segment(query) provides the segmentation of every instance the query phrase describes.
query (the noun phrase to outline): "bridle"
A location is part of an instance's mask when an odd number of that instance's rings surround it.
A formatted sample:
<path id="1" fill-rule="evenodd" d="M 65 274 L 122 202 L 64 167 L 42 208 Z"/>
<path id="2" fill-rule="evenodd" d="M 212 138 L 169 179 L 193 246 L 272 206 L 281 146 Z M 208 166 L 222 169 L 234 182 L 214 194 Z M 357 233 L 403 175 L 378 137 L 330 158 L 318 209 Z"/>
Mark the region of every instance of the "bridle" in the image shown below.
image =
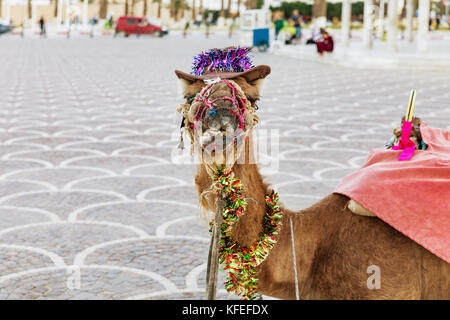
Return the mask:
<path id="1" fill-rule="evenodd" d="M 250 125 L 254 126 L 258 123 L 259 118 L 255 112 L 256 108 L 247 98 L 241 87 L 232 80 L 217 78 L 216 79 L 206 80 L 207 85 L 198 93 L 192 98 L 188 98 L 187 102 L 181 106 L 178 110 L 183 116 L 181 123 L 180 129 L 185 131 L 190 137 L 191 141 L 191 154 L 194 150 L 194 137 L 202 133 L 202 123 L 207 113 L 214 115 L 217 111 L 215 103 L 220 100 L 226 100 L 231 102 L 232 106 L 228 111 L 238 120 L 238 127 L 233 134 L 235 140 L 238 144 L 245 138 L 250 128 L 246 127 L 248 120 L 251 119 Z M 225 83 L 231 92 L 231 96 L 225 96 L 210 100 L 208 99 L 211 93 L 211 90 L 214 85 L 221 82 Z M 181 134 L 179 148 L 184 149 L 184 145 L 183 134 Z M 193 109 L 194 114 L 190 114 L 192 108 L 197 108 L 197 110 Z"/>
<path id="2" fill-rule="evenodd" d="M 199 124 L 203 119 L 205 115 L 206 109 L 209 112 L 216 112 L 214 104 L 218 101 L 223 100 L 230 101 L 232 105 L 229 112 L 238 119 L 239 127 L 238 125 L 238 130 L 244 130 L 244 126 L 245 122 L 244 118 L 244 114 L 246 110 L 246 99 L 241 97 L 241 94 L 235 84 L 226 79 L 221 79 L 206 86 L 195 98 L 194 103 L 199 102 L 203 103 L 203 107 L 199 107 L 195 115 L 195 121 L 193 129 L 197 129 Z M 208 98 L 211 92 L 213 86 L 221 82 L 225 83 L 231 91 L 231 97 L 227 96 L 219 97 L 210 101 Z"/>

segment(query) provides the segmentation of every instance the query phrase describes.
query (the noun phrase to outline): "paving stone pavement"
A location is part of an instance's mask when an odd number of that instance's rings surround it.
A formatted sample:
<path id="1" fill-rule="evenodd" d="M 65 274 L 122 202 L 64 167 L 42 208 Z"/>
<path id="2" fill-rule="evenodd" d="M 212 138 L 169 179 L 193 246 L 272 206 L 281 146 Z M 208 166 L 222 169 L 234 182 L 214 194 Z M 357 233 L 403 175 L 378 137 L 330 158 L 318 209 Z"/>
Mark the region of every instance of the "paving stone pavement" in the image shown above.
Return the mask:
<path id="1" fill-rule="evenodd" d="M 180 117 L 175 112 L 181 100 L 173 70 L 177 68 L 188 71 L 194 54 L 203 49 L 239 43 L 237 38 L 231 39 L 218 34 L 206 40 L 200 35 L 186 39 L 173 35 L 163 39 L 145 38 L 113 39 L 109 37 L 89 39 L 34 39 L 0 38 L 0 224 L 0 299 L 200 299 L 204 297 L 206 260 L 209 241 L 207 223 L 199 217 L 193 181 L 195 166 L 191 164 L 176 164 Z M 450 129 L 450 100 L 449 75 L 443 72 L 379 71 L 344 68 L 255 53 L 255 63 L 272 65 L 272 74 L 268 77 L 259 106 L 260 132 L 279 135 L 278 152 L 261 153 L 261 160 L 272 160 L 262 167 L 268 181 L 272 182 L 286 206 L 295 209 L 304 208 L 331 192 L 340 179 L 360 166 L 371 148 L 382 147 L 404 112 L 410 89 L 417 89 L 416 113 L 430 125 Z M 219 293 L 220 299 L 236 299 L 227 295 L 221 285 Z"/>

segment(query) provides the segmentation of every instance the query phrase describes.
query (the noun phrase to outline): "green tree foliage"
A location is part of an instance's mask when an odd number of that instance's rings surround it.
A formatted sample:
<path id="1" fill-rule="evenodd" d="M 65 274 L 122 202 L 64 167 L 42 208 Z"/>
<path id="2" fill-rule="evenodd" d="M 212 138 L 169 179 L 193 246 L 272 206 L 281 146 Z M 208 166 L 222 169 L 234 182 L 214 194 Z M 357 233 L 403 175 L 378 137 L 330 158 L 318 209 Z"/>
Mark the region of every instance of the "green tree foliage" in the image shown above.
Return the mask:
<path id="1" fill-rule="evenodd" d="M 220 12 L 219 10 L 215 10 L 205 9 L 203 13 L 203 19 L 207 20 L 211 13 L 212 14 L 211 17 L 212 17 L 211 24 L 213 24 L 217 23 L 217 22 Z"/>
<path id="2" fill-rule="evenodd" d="M 340 19 L 342 12 L 342 3 L 327 3 L 327 10 L 326 14 L 328 19 L 332 19 L 333 17 L 337 17 Z"/>
<path id="3" fill-rule="evenodd" d="M 296 2 L 282 2 L 280 6 L 278 7 L 270 7 L 271 11 L 281 11 L 283 12 L 285 17 L 291 17 L 292 15 L 293 10 L 298 9 L 301 15 L 306 15 L 311 16 L 312 14 L 312 5 L 307 4 L 303 2 L 298 1 Z"/>
<path id="4" fill-rule="evenodd" d="M 358 16 L 363 14 L 364 10 L 364 2 L 354 2 L 356 3 L 352 3 L 351 10 L 351 14 L 354 16 Z"/>
<path id="5" fill-rule="evenodd" d="M 256 4 L 256 8 L 259 9 L 261 9 L 262 8 L 264 4 L 264 0 L 257 0 Z"/>
<path id="6" fill-rule="evenodd" d="M 282 11 L 285 17 L 291 17 L 293 10 L 297 9 L 301 15 L 312 16 L 312 5 L 303 2 L 297 1 L 295 2 L 282 2 L 279 7 L 270 7 L 271 11 Z M 327 18 L 332 19 L 333 17 L 337 17 L 340 19 L 342 12 L 342 3 L 333 3 L 327 2 Z M 358 16 L 363 14 L 364 6 L 364 2 L 358 2 L 352 3 L 352 16 Z"/>

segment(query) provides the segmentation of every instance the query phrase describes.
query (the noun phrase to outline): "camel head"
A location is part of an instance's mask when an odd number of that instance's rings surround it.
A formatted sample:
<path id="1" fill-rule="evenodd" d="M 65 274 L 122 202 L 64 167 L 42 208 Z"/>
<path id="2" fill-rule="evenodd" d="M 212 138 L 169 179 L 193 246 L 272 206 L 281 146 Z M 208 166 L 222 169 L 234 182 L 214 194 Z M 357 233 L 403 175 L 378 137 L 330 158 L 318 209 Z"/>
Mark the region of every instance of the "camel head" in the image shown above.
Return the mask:
<path id="1" fill-rule="evenodd" d="M 270 67 L 262 65 L 254 67 L 248 61 L 248 49 L 236 48 L 228 48 L 224 49 L 212 49 L 209 54 L 203 53 L 195 58 L 194 64 L 202 62 L 202 71 L 195 68 L 192 75 L 176 70 L 175 73 L 180 81 L 183 95 L 186 100 L 179 110 L 183 115 L 181 127 L 187 131 L 191 139 L 191 149 L 200 156 L 201 161 L 210 166 L 223 165 L 231 167 L 242 154 L 246 140 L 252 129 L 258 122 L 259 118 L 256 113 L 262 80 L 270 73 Z M 217 65 L 217 60 L 229 67 L 230 71 L 224 71 L 222 67 Z M 242 55 L 233 58 L 237 61 L 230 61 L 229 57 L 238 52 Z M 247 67 L 242 67 L 242 63 L 238 64 L 244 60 L 248 63 Z M 238 65 L 233 68 L 229 66 Z"/>

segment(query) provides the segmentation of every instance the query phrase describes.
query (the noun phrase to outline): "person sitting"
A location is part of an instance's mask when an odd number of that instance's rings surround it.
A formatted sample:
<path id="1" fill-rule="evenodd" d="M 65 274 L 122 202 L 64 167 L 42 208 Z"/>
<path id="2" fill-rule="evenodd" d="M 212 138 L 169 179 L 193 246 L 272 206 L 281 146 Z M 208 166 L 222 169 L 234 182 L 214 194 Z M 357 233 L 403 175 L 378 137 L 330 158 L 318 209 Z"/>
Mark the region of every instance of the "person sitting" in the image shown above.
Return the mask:
<path id="1" fill-rule="evenodd" d="M 323 40 L 321 32 L 324 29 L 317 30 L 319 29 L 312 29 L 311 33 L 311 37 L 307 40 L 306 44 L 316 44 L 317 41 L 319 41 Z"/>
<path id="2" fill-rule="evenodd" d="M 322 56 L 324 51 L 328 52 L 332 52 L 334 48 L 334 43 L 333 39 L 328 33 L 328 32 L 323 29 L 321 29 L 322 40 L 320 40 L 316 42 L 317 48 L 318 53 Z"/>
<path id="3" fill-rule="evenodd" d="M 284 41 L 286 45 L 293 44 L 296 42 L 296 30 L 294 26 L 292 21 L 288 21 L 288 23 L 280 32 L 280 33 L 283 37 Z"/>
<path id="4" fill-rule="evenodd" d="M 291 33 L 293 32 L 286 31 L 285 36 L 286 36 L 285 41 L 285 45 L 288 45 L 293 44 L 296 39 L 296 37 L 295 33 Z"/>

